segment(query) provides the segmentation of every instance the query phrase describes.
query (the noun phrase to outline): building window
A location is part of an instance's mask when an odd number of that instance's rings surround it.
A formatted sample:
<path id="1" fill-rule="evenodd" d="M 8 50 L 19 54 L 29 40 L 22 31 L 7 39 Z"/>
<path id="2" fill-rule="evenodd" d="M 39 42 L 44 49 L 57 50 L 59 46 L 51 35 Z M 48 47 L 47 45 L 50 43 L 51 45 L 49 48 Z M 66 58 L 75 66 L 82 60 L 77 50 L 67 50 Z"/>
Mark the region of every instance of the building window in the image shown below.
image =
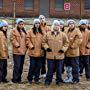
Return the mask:
<path id="1" fill-rule="evenodd" d="M 84 8 L 88 10 L 89 8 L 90 10 L 90 0 L 84 0 L 84 4 L 85 4 Z"/>
<path id="2" fill-rule="evenodd" d="M 0 0 L 0 8 L 4 7 L 3 6 L 3 0 Z"/>
<path id="3" fill-rule="evenodd" d="M 64 6 L 64 0 L 55 0 L 55 9 L 61 9 L 62 10 Z"/>
<path id="4" fill-rule="evenodd" d="M 28 9 L 33 8 L 33 1 L 35 0 L 24 0 L 24 5 L 25 9 Z"/>

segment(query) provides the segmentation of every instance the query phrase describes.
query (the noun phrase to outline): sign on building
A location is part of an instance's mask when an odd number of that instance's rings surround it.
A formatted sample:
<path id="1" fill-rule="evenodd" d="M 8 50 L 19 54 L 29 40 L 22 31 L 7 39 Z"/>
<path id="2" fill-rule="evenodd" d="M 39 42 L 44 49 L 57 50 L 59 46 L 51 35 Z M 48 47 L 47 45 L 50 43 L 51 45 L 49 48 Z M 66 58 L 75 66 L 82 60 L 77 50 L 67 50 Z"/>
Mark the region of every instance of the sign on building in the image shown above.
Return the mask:
<path id="1" fill-rule="evenodd" d="M 64 3 L 64 10 L 70 10 L 71 5 L 69 4 L 71 3 Z"/>

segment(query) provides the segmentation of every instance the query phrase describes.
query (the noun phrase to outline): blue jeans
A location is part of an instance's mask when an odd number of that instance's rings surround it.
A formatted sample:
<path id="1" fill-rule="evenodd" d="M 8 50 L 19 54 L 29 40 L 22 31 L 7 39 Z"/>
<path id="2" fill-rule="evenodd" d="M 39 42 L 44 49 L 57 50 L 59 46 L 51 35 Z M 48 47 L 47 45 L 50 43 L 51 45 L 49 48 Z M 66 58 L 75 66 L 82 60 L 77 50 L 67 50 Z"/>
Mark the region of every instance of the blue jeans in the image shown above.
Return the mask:
<path id="1" fill-rule="evenodd" d="M 83 56 L 85 55 L 81 56 L 80 57 L 79 63 L 81 63 L 79 65 L 80 69 L 80 73 L 83 73 L 83 69 L 85 68 L 85 72 L 87 80 L 88 79 L 90 79 L 90 56 L 88 55 Z"/>
<path id="2" fill-rule="evenodd" d="M 54 60 L 48 59 L 47 62 L 47 67 L 48 69 L 45 82 L 46 84 L 50 84 L 52 82 L 53 74 L 53 65 L 56 64 L 55 66 L 56 70 L 56 83 L 62 82 L 62 70 L 63 60 Z"/>
<path id="3" fill-rule="evenodd" d="M 12 81 L 15 82 L 21 82 L 21 77 L 23 69 L 24 61 L 25 55 L 19 55 L 13 54 L 14 67 L 12 68 L 14 68 L 13 71 L 13 77 Z"/>
<path id="4" fill-rule="evenodd" d="M 89 56 L 89 66 L 90 64 L 90 54 Z"/>
<path id="5" fill-rule="evenodd" d="M 0 82 L 6 79 L 7 73 L 7 59 L 0 59 Z"/>
<path id="6" fill-rule="evenodd" d="M 46 51 L 44 51 L 44 56 L 42 58 L 42 62 L 41 71 L 41 75 L 44 74 L 46 74 Z"/>
<path id="7" fill-rule="evenodd" d="M 78 81 L 79 83 L 79 57 L 66 57 L 66 62 L 68 62 L 66 66 L 71 66 L 72 67 L 72 71 L 73 81 Z"/>
<path id="8" fill-rule="evenodd" d="M 28 76 L 27 78 L 29 82 L 32 82 L 34 76 L 34 80 L 37 81 L 39 80 L 40 72 L 41 67 L 42 63 L 42 58 L 40 57 L 30 57 L 30 64 Z"/>

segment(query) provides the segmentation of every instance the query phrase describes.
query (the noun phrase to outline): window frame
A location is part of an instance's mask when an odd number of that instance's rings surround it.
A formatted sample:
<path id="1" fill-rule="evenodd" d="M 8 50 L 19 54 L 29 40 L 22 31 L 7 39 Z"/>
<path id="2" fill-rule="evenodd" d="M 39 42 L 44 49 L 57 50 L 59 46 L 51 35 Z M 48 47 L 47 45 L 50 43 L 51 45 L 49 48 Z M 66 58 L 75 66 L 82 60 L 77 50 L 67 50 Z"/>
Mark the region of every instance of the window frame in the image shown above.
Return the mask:
<path id="1" fill-rule="evenodd" d="M 34 0 L 32 0 L 32 7 L 26 7 L 25 4 L 25 0 L 24 1 L 24 9 L 27 10 L 32 10 L 34 7 Z M 29 0 L 29 1 L 30 1 L 31 0 Z"/>
<path id="2" fill-rule="evenodd" d="M 58 11 L 63 11 L 64 9 L 64 0 L 62 0 L 63 4 L 62 3 L 63 7 L 61 8 L 57 8 L 56 5 L 56 0 L 55 1 L 55 5 L 54 3 L 55 7 L 55 10 Z"/>
<path id="3" fill-rule="evenodd" d="M 84 0 L 84 10 L 89 11 L 90 11 L 90 8 L 87 8 L 86 3 L 86 1 Z"/>
<path id="4" fill-rule="evenodd" d="M 3 7 L 3 0 L 2 1 L 0 7 L 1 10 Z"/>

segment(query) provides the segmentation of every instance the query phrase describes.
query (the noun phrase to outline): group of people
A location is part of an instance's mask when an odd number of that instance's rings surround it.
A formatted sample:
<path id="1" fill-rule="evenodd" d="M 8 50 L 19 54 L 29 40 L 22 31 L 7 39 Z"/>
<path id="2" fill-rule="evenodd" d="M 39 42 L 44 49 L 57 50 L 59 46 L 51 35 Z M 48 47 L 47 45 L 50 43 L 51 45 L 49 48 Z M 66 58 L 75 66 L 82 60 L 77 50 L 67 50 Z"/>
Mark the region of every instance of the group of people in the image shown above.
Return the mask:
<path id="1" fill-rule="evenodd" d="M 29 83 L 32 84 L 33 80 L 37 84 L 41 83 L 39 82 L 40 78 L 44 77 L 45 79 L 45 85 L 48 86 L 51 84 L 53 78 L 53 74 L 57 73 L 56 74 L 56 85 L 60 85 L 62 83 L 73 83 L 71 84 L 79 83 L 80 79 L 80 77 L 82 74 L 85 67 L 85 73 L 87 82 L 88 81 L 90 81 L 90 21 L 84 19 L 79 21 L 79 26 L 77 27 L 75 21 L 71 19 L 67 21 L 67 28 L 65 27 L 64 22 L 65 21 L 59 20 L 54 20 L 51 27 L 47 26 L 46 20 L 44 15 L 40 15 L 39 18 L 33 20 L 33 28 L 30 30 L 25 31 L 25 22 L 23 19 L 19 18 L 16 20 L 16 25 L 14 29 L 12 31 L 11 29 L 11 34 L 10 39 L 12 44 L 13 56 L 13 64 L 14 62 L 13 71 L 12 82 L 15 83 L 21 83 L 22 79 L 21 76 L 22 78 L 23 67 L 26 53 L 26 51 L 30 59 L 30 64 L 27 78 Z M 7 60 L 9 56 L 8 51 L 7 41 L 7 37 L 8 23 L 4 20 L 3 19 L 0 23 L 0 82 L 6 83 L 7 82 L 8 82 L 6 78 L 7 74 Z M 62 76 L 62 75 L 64 72 L 65 70 L 66 72 L 66 77 L 63 81 Z"/>

